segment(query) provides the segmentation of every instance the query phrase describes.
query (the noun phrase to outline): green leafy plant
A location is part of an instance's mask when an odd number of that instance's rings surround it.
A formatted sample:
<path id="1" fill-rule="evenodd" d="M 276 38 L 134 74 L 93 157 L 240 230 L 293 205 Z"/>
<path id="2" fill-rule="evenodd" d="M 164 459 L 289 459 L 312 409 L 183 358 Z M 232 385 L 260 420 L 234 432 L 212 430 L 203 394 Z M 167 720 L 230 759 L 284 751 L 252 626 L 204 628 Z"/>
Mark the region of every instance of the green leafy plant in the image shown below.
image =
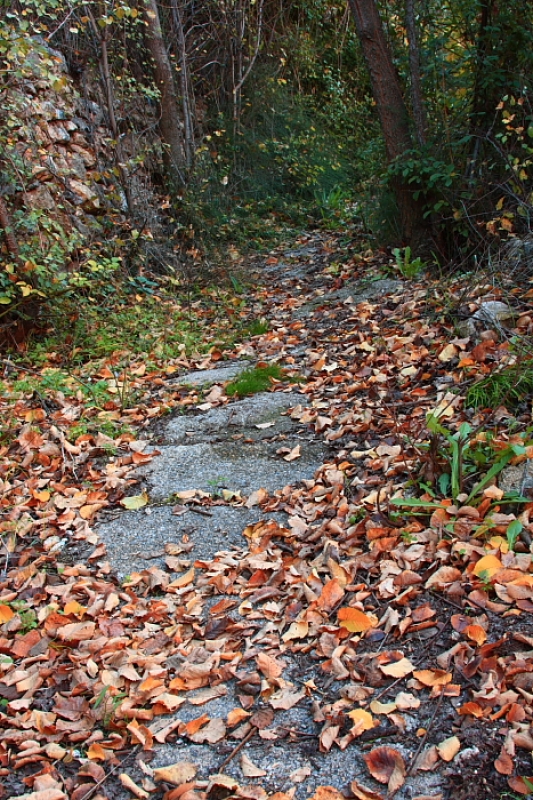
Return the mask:
<path id="1" fill-rule="evenodd" d="M 411 247 L 407 246 L 404 249 L 394 248 L 392 252 L 396 260 L 396 265 L 401 275 L 409 279 L 417 277 L 427 266 L 420 257 L 412 259 Z"/>
<path id="2" fill-rule="evenodd" d="M 524 455 L 526 451 L 525 443 L 507 443 L 503 446 L 495 441 L 490 435 L 483 432 L 475 432 L 469 423 L 463 423 L 457 431 L 453 432 L 444 427 L 436 414 L 429 414 L 427 418 L 427 427 L 430 434 L 429 442 L 425 445 L 428 470 L 422 468 L 421 475 L 428 471 L 433 477 L 433 485 L 429 485 L 423 478 L 417 482 L 427 497 L 419 498 L 394 498 L 391 502 L 396 505 L 427 510 L 442 507 L 440 499 L 451 498 L 455 503 L 462 494 L 464 505 L 472 505 L 481 498 L 483 491 L 514 457 Z M 514 544 L 519 533 L 514 527 L 511 531 L 511 540 Z M 511 502 L 520 502 L 523 498 L 509 497 Z"/>
<path id="3" fill-rule="evenodd" d="M 284 377 L 283 369 L 277 364 L 270 364 L 263 367 L 257 367 L 244 371 L 233 381 L 228 384 L 226 388 L 226 394 L 231 397 L 234 396 L 243 397 L 267 390 L 273 380 L 280 380 Z"/>

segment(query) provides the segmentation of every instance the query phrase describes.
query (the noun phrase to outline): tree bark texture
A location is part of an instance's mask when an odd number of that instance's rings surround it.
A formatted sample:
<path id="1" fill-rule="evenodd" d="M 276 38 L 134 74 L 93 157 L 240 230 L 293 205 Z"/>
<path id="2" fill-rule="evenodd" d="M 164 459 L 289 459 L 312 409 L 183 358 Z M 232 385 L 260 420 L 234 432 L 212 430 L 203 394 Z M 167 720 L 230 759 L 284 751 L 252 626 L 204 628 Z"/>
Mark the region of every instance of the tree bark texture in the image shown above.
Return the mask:
<path id="1" fill-rule="evenodd" d="M 420 55 L 414 5 L 414 0 L 406 0 L 405 5 L 405 18 L 409 52 L 409 57 L 411 88 L 411 99 L 417 138 L 419 145 L 424 145 L 427 137 L 427 119 L 422 90 L 420 70 Z"/>
<path id="2" fill-rule="evenodd" d="M 156 0 L 145 0 L 145 16 L 147 24 L 147 33 L 146 38 L 147 46 L 154 62 L 156 84 L 160 92 L 160 118 L 159 123 L 162 139 L 165 146 L 164 155 L 165 165 L 169 174 L 169 182 L 173 188 L 186 183 L 186 174 L 187 162 L 184 139 L 180 124 L 180 117 L 177 93 L 175 87 L 173 71 L 164 41 L 158 8 Z"/>
<path id="3" fill-rule="evenodd" d="M 361 42 L 364 56 L 370 76 L 373 94 L 377 107 L 385 142 L 386 151 L 389 162 L 393 162 L 412 148 L 413 144 L 409 124 L 409 118 L 398 77 L 392 61 L 392 56 L 384 34 L 382 23 L 375 0 L 348 0 L 354 17 L 358 36 Z M 414 199 L 412 187 L 398 177 L 392 183 L 399 209 L 403 244 L 410 246 L 414 252 L 419 251 L 427 244 L 428 234 L 427 227 L 424 220 L 422 203 Z"/>
<path id="4" fill-rule="evenodd" d="M 9 254 L 13 259 L 14 261 L 18 262 L 20 258 L 18 246 L 16 239 L 10 224 L 9 214 L 4 200 L 0 195 L 0 228 L 3 229 L 7 250 Z"/>

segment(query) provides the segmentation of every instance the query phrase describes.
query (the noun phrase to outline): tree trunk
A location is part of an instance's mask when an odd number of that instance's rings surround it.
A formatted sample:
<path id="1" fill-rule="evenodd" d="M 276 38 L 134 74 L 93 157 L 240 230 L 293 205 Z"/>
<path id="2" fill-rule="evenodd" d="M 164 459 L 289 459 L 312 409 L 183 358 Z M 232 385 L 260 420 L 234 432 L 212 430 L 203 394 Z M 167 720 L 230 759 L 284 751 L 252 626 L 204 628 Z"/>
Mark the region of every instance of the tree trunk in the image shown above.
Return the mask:
<path id="1" fill-rule="evenodd" d="M 427 133 L 427 119 L 421 84 L 420 65 L 420 55 L 414 7 L 414 0 L 406 0 L 405 5 L 405 18 L 409 52 L 409 57 L 411 88 L 411 100 L 418 144 L 422 146 L 426 143 Z"/>
<path id="2" fill-rule="evenodd" d="M 156 0 L 146 0 L 145 6 L 146 10 L 145 16 L 147 24 L 147 45 L 154 62 L 156 84 L 160 92 L 160 117 L 159 124 L 164 147 L 164 161 L 168 172 L 169 182 L 173 190 L 186 183 L 187 161 L 183 135 L 180 125 L 180 118 L 178 102 L 172 67 L 164 42 L 159 13 Z"/>
<path id="3" fill-rule="evenodd" d="M 196 121 L 194 97 L 190 75 L 182 11 L 179 4 L 179 0 L 172 0 L 172 8 L 174 23 L 176 30 L 178 46 L 179 68 L 179 81 L 184 129 L 184 146 L 186 169 L 191 172 L 194 164 L 195 150 L 195 125 Z"/>
<path id="4" fill-rule="evenodd" d="M 12 257 L 14 261 L 19 262 L 20 258 L 18 244 L 10 224 L 9 213 L 3 197 L 0 196 L 0 227 L 4 232 L 5 241 L 8 253 Z"/>
<path id="5" fill-rule="evenodd" d="M 392 56 L 386 40 L 375 0 L 348 0 L 355 20 L 356 28 L 370 76 L 373 93 L 381 123 L 388 161 L 393 162 L 413 147 L 408 114 L 398 77 L 392 61 Z M 403 243 L 410 246 L 414 252 L 427 241 L 428 233 L 424 221 L 422 203 L 413 198 L 413 189 L 398 177 L 393 184 L 399 208 Z"/>

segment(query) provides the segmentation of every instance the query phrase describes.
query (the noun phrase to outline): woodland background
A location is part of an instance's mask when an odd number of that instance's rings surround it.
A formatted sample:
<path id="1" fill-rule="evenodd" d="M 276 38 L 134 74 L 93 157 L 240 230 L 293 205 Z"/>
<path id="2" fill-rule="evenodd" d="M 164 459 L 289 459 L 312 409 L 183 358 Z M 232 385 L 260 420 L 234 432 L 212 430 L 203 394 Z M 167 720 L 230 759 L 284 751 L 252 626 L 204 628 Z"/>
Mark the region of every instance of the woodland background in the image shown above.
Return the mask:
<path id="1" fill-rule="evenodd" d="M 20 0 L 3 3 L 0 37 L 1 101 L 0 122 L 0 225 L 3 231 L 0 294 L 3 343 L 21 347 L 29 332 L 78 314 L 80 301 L 101 307 L 107 293 L 149 289 L 150 275 L 190 286 L 207 265 L 226 264 L 244 246 L 263 247 L 287 232 L 326 224 L 397 249 L 397 265 L 409 273 L 426 266 L 460 265 L 463 271 L 492 263 L 507 246 L 519 257 L 531 258 L 533 124 L 531 98 L 533 67 L 533 9 L 530 0 L 461 0 L 349 1 L 220 0 L 200 3 L 187 0 L 142 3 Z"/>

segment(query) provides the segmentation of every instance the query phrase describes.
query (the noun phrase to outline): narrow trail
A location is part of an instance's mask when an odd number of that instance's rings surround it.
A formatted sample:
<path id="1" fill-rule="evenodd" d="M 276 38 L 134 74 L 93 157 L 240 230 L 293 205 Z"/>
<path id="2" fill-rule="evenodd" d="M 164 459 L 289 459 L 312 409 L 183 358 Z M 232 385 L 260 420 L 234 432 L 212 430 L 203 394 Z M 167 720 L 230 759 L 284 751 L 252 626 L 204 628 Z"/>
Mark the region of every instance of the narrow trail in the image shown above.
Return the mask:
<path id="1" fill-rule="evenodd" d="M 514 516 L 507 508 L 494 508 L 498 487 L 487 488 L 495 535 L 480 538 L 481 511 L 468 503 L 444 504 L 419 513 L 389 504 L 419 472 L 426 414 L 440 405 L 449 423 L 462 413 L 460 393 L 449 393 L 460 381 L 460 362 L 470 357 L 476 341 L 457 337 L 439 321 L 434 285 L 390 279 L 375 255 L 346 261 L 336 239 L 316 234 L 248 266 L 257 287 L 250 299 L 250 316 L 268 320 L 268 331 L 235 348 L 230 362 L 164 380 L 166 388 L 201 385 L 202 401 L 188 413 L 158 420 L 143 431 L 134 497 L 142 497 L 137 509 L 105 511 L 88 538 L 95 547 L 56 576 L 17 575 L 54 605 L 41 612 L 44 633 L 26 650 L 23 634 L 15 633 L 18 661 L 4 666 L 10 713 L 1 716 L 4 775 L 33 774 L 40 763 L 43 777 L 27 782 L 33 793 L 15 793 L 36 800 L 146 797 L 189 800 L 238 798 L 300 800 L 463 798 L 498 798 L 531 772 L 533 679 L 533 586 L 530 547 L 509 549 L 501 535 Z M 223 388 L 246 367 L 276 361 L 286 373 L 269 391 L 242 400 L 228 399 Z M 2 652 L 13 654 L 13 642 L 4 631 Z"/>

